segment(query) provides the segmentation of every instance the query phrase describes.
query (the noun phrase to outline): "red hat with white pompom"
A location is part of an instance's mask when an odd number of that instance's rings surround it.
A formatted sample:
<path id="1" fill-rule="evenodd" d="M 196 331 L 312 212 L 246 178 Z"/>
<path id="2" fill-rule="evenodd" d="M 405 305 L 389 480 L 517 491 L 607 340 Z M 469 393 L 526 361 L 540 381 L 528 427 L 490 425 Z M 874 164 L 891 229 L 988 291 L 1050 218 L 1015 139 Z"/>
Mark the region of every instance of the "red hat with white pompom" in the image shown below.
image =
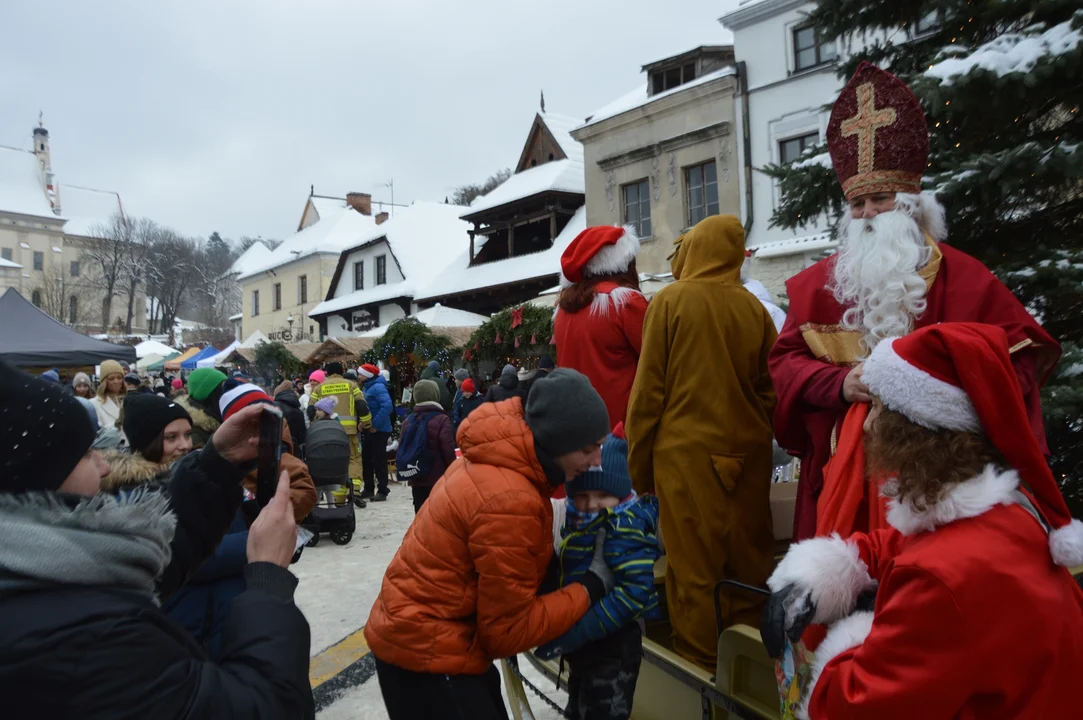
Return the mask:
<path id="1" fill-rule="evenodd" d="M 365 379 L 372 379 L 381 373 L 377 366 L 370 364 L 363 364 L 358 370 L 358 374 Z"/>
<path id="2" fill-rule="evenodd" d="M 562 271 L 561 284 L 565 286 L 581 282 L 585 276 L 594 276 L 615 274 L 625 271 L 637 256 L 640 246 L 640 241 L 630 227 L 598 226 L 583 230 L 565 250 L 561 257 L 561 267 Z"/>
<path id="3" fill-rule="evenodd" d="M 1083 565 L 1083 522 L 1072 518 L 1047 462 L 1030 427 L 1022 392 L 1010 360 L 1008 336 L 1001 327 L 976 323 L 944 323 L 920 329 L 906 336 L 880 342 L 864 363 L 862 380 L 887 408 L 902 414 L 915 423 L 932 430 L 945 429 L 984 434 L 1021 478 L 1051 529 L 1049 543 L 1053 561 L 1062 566 Z"/>

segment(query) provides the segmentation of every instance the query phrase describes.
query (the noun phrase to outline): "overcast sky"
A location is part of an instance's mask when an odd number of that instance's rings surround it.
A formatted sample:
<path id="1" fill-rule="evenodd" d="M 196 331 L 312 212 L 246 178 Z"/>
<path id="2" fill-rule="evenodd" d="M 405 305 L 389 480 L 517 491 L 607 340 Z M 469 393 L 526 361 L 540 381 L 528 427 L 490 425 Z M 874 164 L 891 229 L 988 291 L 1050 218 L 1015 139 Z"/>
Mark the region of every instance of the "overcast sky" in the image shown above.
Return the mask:
<path id="1" fill-rule="evenodd" d="M 318 193 L 341 196 L 352 189 L 390 200 L 385 183 L 394 178 L 396 203 L 444 199 L 457 184 L 483 180 L 495 170 L 515 164 L 544 88 L 547 110 L 582 118 L 644 81 L 641 65 L 704 44 L 731 41 L 716 19 L 737 4 L 737 0 L 580 0 L 451 2 L 434 0 L 186 0 L 174 3 L 140 0 L 3 0 L 0 4 L 0 99 L 0 144 L 27 148 L 41 109 L 51 138 L 53 168 L 60 182 L 119 191 L 129 213 L 149 217 L 190 235 L 285 237 L 295 230 L 311 183 Z"/>

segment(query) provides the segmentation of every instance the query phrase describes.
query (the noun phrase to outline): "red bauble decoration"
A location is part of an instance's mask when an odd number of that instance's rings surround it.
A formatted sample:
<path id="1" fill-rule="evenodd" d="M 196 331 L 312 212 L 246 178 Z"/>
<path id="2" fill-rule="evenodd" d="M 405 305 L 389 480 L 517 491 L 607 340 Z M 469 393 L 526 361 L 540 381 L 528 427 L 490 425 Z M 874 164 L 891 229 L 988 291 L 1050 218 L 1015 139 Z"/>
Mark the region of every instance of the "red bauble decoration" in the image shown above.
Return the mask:
<path id="1" fill-rule="evenodd" d="M 547 344 L 549 345 L 553 345 L 555 344 L 554 340 L 554 336 L 551 336 Z"/>
<path id="2" fill-rule="evenodd" d="M 497 333 L 494 342 L 494 344 L 499 345 L 504 343 L 503 339 L 500 333 Z"/>
<path id="3" fill-rule="evenodd" d="M 480 340 L 479 340 L 475 342 L 474 350 L 476 351 L 480 351 Z"/>
<path id="4" fill-rule="evenodd" d="M 511 327 L 514 328 L 519 327 L 523 322 L 523 307 L 513 309 L 511 314 L 512 320 Z"/>
<path id="5" fill-rule="evenodd" d="M 515 336 L 514 343 L 514 347 L 516 348 L 520 347 L 520 340 L 519 336 Z"/>
<path id="6" fill-rule="evenodd" d="M 537 338 L 536 333 L 531 334 L 530 344 L 532 345 L 536 345 L 537 343 Z"/>

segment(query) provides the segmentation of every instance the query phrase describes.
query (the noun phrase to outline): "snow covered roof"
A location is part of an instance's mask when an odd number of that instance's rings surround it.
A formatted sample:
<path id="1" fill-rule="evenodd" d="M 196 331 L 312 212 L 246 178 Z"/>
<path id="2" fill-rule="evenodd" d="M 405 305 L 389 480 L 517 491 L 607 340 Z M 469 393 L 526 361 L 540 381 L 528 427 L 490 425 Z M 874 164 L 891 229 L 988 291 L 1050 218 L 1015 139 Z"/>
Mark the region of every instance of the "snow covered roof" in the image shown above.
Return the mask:
<path id="1" fill-rule="evenodd" d="M 737 74 L 734 66 L 727 66 L 702 76 L 694 80 L 664 92 L 648 96 L 647 82 L 643 82 L 633 90 L 592 113 L 581 127 L 588 127 L 605 120 L 635 109 L 644 107 L 654 102 L 662 99 L 720 78 Z"/>
<path id="2" fill-rule="evenodd" d="M 468 250 L 455 259 L 435 280 L 415 296 L 418 300 L 448 296 L 479 289 L 559 274 L 561 255 L 574 238 L 586 228 L 586 207 L 580 207 L 550 248 L 539 252 L 471 266 Z"/>
<path id="3" fill-rule="evenodd" d="M 582 124 L 582 120 L 572 117 L 553 113 L 539 112 L 538 114 L 568 159 L 574 160 L 579 162 L 583 162 L 583 149 L 582 144 L 575 140 L 570 134 L 571 130 Z"/>
<path id="4" fill-rule="evenodd" d="M 240 349 L 249 349 L 257 347 L 260 343 L 268 341 L 266 335 L 257 329 L 250 334 L 239 346 Z"/>
<path id="5" fill-rule="evenodd" d="M 477 328 L 490 318 L 483 315 L 445 307 L 438 303 L 433 307 L 419 312 L 410 316 L 428 327 L 444 329 L 451 328 Z M 386 333 L 393 323 L 389 323 L 360 334 L 364 338 L 380 338 Z"/>
<path id="6" fill-rule="evenodd" d="M 0 258 L 0 267 L 7 268 L 13 268 L 15 269 L 22 268 L 22 265 L 2 258 Z"/>
<path id="7" fill-rule="evenodd" d="M 243 275 L 251 269 L 263 266 L 271 260 L 272 251 L 260 241 L 256 241 L 237 258 L 231 266 L 230 273 L 233 274 Z"/>
<path id="8" fill-rule="evenodd" d="M 1026 73 L 1033 69 L 1038 60 L 1049 55 L 1061 55 L 1074 51 L 1083 39 L 1083 31 L 1072 28 L 1074 19 L 1056 25 L 1041 33 L 1037 33 L 1037 28 L 1029 28 L 1020 33 L 1006 33 L 972 51 L 967 48 L 953 46 L 943 49 L 947 55 L 956 50 L 967 54 L 961 57 L 950 57 L 935 64 L 923 74 L 929 77 L 940 79 L 942 84 L 950 85 L 955 77 L 965 75 L 978 68 L 1003 76 L 1014 73 Z"/>
<path id="9" fill-rule="evenodd" d="M 376 227 L 375 219 L 371 216 L 363 215 L 351 209 L 344 208 L 328 217 L 321 216 L 320 220 L 289 237 L 263 261 L 250 264 L 239 277 L 241 280 L 316 253 L 338 253 L 347 248 L 357 245 L 359 240 Z"/>
<path id="10" fill-rule="evenodd" d="M 41 168 L 35 155 L 29 151 L 0 146 L 0 211 L 58 220 L 42 184 Z"/>
<path id="11" fill-rule="evenodd" d="M 823 232 L 813 235 L 791 238 L 783 240 L 761 243 L 754 246 L 750 246 L 746 249 L 753 251 L 755 258 L 760 259 L 779 257 L 834 248 L 838 244 L 832 237 L 830 232 Z"/>
<path id="12" fill-rule="evenodd" d="M 231 321 L 238 321 L 242 319 L 243 317 L 243 313 L 237 313 L 233 315 L 231 315 L 228 319 Z"/>
<path id="13" fill-rule="evenodd" d="M 349 251 L 382 239 L 386 240 L 404 278 L 402 282 L 378 285 L 321 302 L 308 313 L 310 317 L 400 297 L 413 297 L 419 289 L 432 281 L 464 247 L 468 247 L 470 224 L 459 218 L 464 208 L 448 204 L 418 201 L 405 208 L 400 208 L 395 216 L 361 236 L 349 247 L 343 249 L 340 265 L 346 262 Z M 338 282 L 347 282 L 351 279 L 339 268 Z"/>
<path id="14" fill-rule="evenodd" d="M 66 221 L 63 228 L 65 234 L 86 237 L 91 236 L 96 226 L 107 226 L 112 216 L 123 212 L 121 200 L 118 193 L 74 186 L 62 185 L 60 189 L 61 212 Z"/>
<path id="15" fill-rule="evenodd" d="M 585 194 L 585 172 L 582 160 L 569 159 L 545 163 L 517 173 L 486 195 L 476 198 L 466 213 L 461 217 L 467 217 L 547 191 L 559 191 L 572 193 Z"/>
<path id="16" fill-rule="evenodd" d="M 147 340 L 135 346 L 137 358 L 143 358 L 149 355 L 155 354 L 164 357 L 177 353 L 177 350 L 163 343 L 152 340 Z"/>

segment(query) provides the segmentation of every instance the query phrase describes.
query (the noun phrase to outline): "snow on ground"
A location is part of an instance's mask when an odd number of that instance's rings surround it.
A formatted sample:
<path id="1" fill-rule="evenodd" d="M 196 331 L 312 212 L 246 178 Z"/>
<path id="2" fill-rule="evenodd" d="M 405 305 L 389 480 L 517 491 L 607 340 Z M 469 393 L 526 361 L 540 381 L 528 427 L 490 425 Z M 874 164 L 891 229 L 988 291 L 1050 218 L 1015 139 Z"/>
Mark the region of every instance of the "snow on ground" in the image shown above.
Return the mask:
<path id="1" fill-rule="evenodd" d="M 414 516 L 410 490 L 406 485 L 392 482 L 389 500 L 383 503 L 370 502 L 367 508 L 356 510 L 357 530 L 351 542 L 344 546 L 336 545 L 324 534 L 318 546 L 305 549 L 299 562 L 290 568 L 300 580 L 295 596 L 297 604 L 307 617 L 311 627 L 311 655 L 315 655 L 363 627 L 378 593 L 384 574 Z M 387 716 L 382 700 L 377 680 L 374 676 L 366 682 L 345 692 L 342 697 L 318 714 L 318 720 L 386 720 Z M 567 700 L 566 693 L 553 690 L 553 684 L 541 676 L 522 656 L 519 665 L 524 675 L 562 706 Z M 557 720 L 560 716 L 527 691 L 536 720 Z"/>

